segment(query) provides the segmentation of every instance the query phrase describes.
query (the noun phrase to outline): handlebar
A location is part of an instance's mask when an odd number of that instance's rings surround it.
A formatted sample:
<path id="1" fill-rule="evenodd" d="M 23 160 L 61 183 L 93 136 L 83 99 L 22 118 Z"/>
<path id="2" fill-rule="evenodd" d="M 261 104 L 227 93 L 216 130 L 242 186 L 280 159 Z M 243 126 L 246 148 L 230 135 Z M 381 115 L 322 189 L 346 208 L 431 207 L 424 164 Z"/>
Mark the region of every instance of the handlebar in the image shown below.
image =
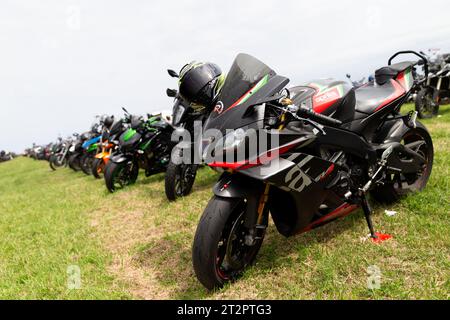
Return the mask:
<path id="1" fill-rule="evenodd" d="M 397 56 L 405 54 L 412 54 L 417 56 L 423 61 L 425 76 L 425 78 L 428 78 L 429 71 L 429 67 L 427 58 L 423 55 L 411 50 L 408 50 L 404 51 L 400 51 L 396 53 L 392 56 L 390 58 L 388 61 L 388 65 L 390 65 L 392 64 L 392 60 L 396 58 Z"/>
<path id="2" fill-rule="evenodd" d="M 317 121 L 319 123 L 324 124 L 322 125 L 338 126 L 342 125 L 342 121 L 333 118 L 328 116 L 323 115 L 314 111 L 314 110 L 310 109 L 305 106 L 301 105 L 303 106 L 298 107 L 298 112 L 307 116 L 313 120 Z"/>

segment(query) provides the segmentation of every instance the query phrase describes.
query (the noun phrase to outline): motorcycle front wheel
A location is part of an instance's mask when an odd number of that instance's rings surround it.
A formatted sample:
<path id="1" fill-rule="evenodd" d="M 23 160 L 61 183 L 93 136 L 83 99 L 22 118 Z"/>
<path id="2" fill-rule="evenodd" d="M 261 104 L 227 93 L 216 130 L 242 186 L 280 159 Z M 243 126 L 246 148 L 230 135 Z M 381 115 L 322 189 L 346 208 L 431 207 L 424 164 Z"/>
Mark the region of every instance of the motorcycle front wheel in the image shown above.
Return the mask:
<path id="1" fill-rule="evenodd" d="M 166 196 L 169 201 L 174 201 L 178 198 L 186 196 L 191 192 L 195 179 L 197 171 L 198 165 L 188 164 L 175 164 L 172 162 L 170 162 L 167 168 L 165 176 L 165 190 Z"/>
<path id="2" fill-rule="evenodd" d="M 80 161 L 81 168 L 83 172 L 87 175 L 91 175 L 92 173 L 92 167 L 94 158 L 90 155 L 92 154 L 87 154 L 83 155 Z"/>
<path id="3" fill-rule="evenodd" d="M 105 162 L 101 159 L 96 158 L 93 162 L 92 165 L 92 174 L 96 179 L 100 179 L 101 178 L 101 174 L 104 173 L 105 167 Z"/>
<path id="4" fill-rule="evenodd" d="M 72 154 L 69 158 L 68 164 L 71 169 L 77 172 L 78 171 L 81 169 L 80 166 L 80 154 L 76 153 L 77 154 Z"/>
<path id="5" fill-rule="evenodd" d="M 249 232 L 244 225 L 244 215 L 246 207 L 245 199 L 225 198 L 214 196 L 210 201 L 204 212 L 198 225 L 194 240 L 192 256 L 194 271 L 199 281 L 209 290 L 222 287 L 226 283 L 234 280 L 241 276 L 245 269 L 253 263 L 261 246 L 264 236 L 264 232 L 250 245 L 246 245 L 246 236 Z"/>
<path id="6" fill-rule="evenodd" d="M 59 157 L 61 156 L 59 155 L 54 154 L 56 155 L 51 155 L 49 159 L 49 164 L 51 169 L 54 170 L 54 171 L 63 166 L 65 166 L 66 162 L 64 158 L 62 161 L 58 160 L 58 156 Z"/>
<path id="7" fill-rule="evenodd" d="M 137 179 L 139 171 L 139 167 L 137 161 L 129 161 L 117 163 L 110 161 L 106 167 L 104 175 L 106 187 L 112 193 L 127 186 L 135 183 Z"/>

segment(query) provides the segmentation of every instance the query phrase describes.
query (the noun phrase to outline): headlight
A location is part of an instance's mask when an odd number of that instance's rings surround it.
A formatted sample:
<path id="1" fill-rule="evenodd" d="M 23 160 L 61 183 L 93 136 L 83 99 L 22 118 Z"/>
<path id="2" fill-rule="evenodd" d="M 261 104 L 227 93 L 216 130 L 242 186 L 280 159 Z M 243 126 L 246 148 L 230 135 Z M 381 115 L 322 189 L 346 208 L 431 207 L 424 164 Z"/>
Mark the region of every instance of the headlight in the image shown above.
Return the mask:
<path id="1" fill-rule="evenodd" d="M 223 148 L 225 152 L 236 148 L 244 141 L 246 136 L 246 132 L 241 128 L 235 130 L 229 134 L 227 134 L 224 138 Z"/>
<path id="2" fill-rule="evenodd" d="M 175 126 L 179 125 L 179 121 L 180 122 L 182 117 L 185 110 L 185 107 L 181 105 L 178 105 L 176 110 L 175 111 L 172 124 Z"/>
<path id="3" fill-rule="evenodd" d="M 208 163 L 215 161 L 222 161 L 225 159 L 220 159 L 227 153 L 232 152 L 240 148 L 243 143 L 245 143 L 246 137 L 246 132 L 243 128 L 239 128 L 225 135 L 224 137 L 217 139 L 217 137 L 212 137 L 202 140 L 202 150 L 203 160 Z"/>

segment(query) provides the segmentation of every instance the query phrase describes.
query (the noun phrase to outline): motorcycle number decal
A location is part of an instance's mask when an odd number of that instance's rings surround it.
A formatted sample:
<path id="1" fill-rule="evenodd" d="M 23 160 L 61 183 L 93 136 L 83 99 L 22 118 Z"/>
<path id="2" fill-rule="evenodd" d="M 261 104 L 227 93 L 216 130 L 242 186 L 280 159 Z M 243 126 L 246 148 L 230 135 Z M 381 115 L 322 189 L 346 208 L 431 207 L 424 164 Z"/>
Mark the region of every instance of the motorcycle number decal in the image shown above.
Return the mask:
<path id="1" fill-rule="evenodd" d="M 313 156 L 308 155 L 297 165 L 292 168 L 285 176 L 285 182 L 291 190 L 294 190 L 298 192 L 302 191 L 312 183 L 311 179 L 301 168 L 311 160 Z M 299 154 L 294 154 L 286 160 L 292 161 L 298 158 Z"/>

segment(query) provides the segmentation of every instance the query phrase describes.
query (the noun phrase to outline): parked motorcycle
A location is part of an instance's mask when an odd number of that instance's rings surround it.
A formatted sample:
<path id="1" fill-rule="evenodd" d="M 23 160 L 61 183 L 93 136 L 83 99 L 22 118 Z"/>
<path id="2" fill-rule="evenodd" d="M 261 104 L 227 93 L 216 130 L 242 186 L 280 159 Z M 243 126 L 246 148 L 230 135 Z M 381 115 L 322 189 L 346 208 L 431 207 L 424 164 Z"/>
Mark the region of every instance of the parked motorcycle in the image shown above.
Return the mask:
<path id="1" fill-rule="evenodd" d="M 423 63 L 428 74 L 426 58 L 415 52 L 402 51 L 389 58 L 389 65 L 376 71 L 375 83 L 356 89 L 341 81 L 323 80 L 287 89 L 288 78 L 281 76 L 256 58 L 246 54 L 239 54 L 234 61 L 218 99 L 216 107 L 207 120 L 203 139 L 205 160 L 209 166 L 223 173 L 213 190 L 214 194 L 199 221 L 193 245 L 193 267 L 198 280 L 208 289 L 217 288 L 237 278 L 254 261 L 263 241 L 269 221 L 269 211 L 278 231 L 286 237 L 309 231 L 362 208 L 370 231 L 370 238 L 376 242 L 384 240 L 390 236 L 375 232 L 371 218 L 371 209 L 366 196 L 370 193 L 377 200 L 391 202 L 408 193 L 422 190 L 426 185 L 431 173 L 433 161 L 433 145 L 430 135 L 424 125 L 416 120 L 416 111 L 402 116 L 399 111 L 413 88 L 422 83 L 412 78 L 412 69 L 418 62 L 403 62 L 392 64 L 393 59 L 404 53 L 417 55 Z M 221 138 L 207 134 L 210 129 L 226 134 Z M 280 142 L 274 146 L 260 144 L 260 139 Z M 230 133 L 226 129 L 236 129 Z"/>
<path id="2" fill-rule="evenodd" d="M 104 131 L 103 129 L 100 145 L 101 151 L 95 155 L 95 159 L 92 165 L 92 173 L 95 178 L 99 179 L 104 172 L 107 164 L 113 151 L 118 145 L 118 139 L 125 129 L 125 125 L 127 122 L 127 117 L 114 122 L 109 126 L 105 126 Z"/>
<path id="3" fill-rule="evenodd" d="M 55 171 L 56 170 L 61 167 L 66 166 L 67 166 L 69 151 L 70 145 L 71 147 L 72 141 L 70 137 L 68 139 L 64 140 L 62 138 L 58 138 L 58 142 L 57 143 L 53 145 L 52 153 L 49 159 L 49 165 L 51 169 Z"/>
<path id="4" fill-rule="evenodd" d="M 12 160 L 14 157 L 14 156 L 11 152 L 3 150 L 1 150 L 0 153 L 0 162 L 4 162 Z"/>
<path id="5" fill-rule="evenodd" d="M 122 110 L 130 116 L 130 126 L 119 138 L 117 150 L 112 154 L 108 163 L 106 166 L 104 176 L 107 189 L 112 192 L 134 183 L 137 179 L 140 168 L 144 170 L 146 176 L 164 172 L 170 159 L 170 154 L 174 144 L 171 140 L 171 135 L 174 129 L 170 124 L 159 116 L 149 116 L 147 120 L 142 117 L 132 115 L 125 109 Z"/>
<path id="6" fill-rule="evenodd" d="M 449 54 L 443 55 L 438 54 L 433 60 L 430 56 L 426 56 L 429 61 L 431 61 L 429 68 L 429 72 L 427 79 L 419 89 L 415 101 L 415 107 L 418 113 L 419 118 L 430 118 L 438 114 L 440 104 L 448 102 L 450 98 L 450 59 Z M 421 55 L 425 55 L 422 51 Z"/>
<path id="7" fill-rule="evenodd" d="M 99 148 L 99 144 L 101 140 L 101 135 L 96 136 L 99 133 L 92 133 L 91 138 L 85 141 L 82 145 L 83 151 L 80 157 L 80 167 L 83 172 L 87 175 L 90 175 L 92 172 L 92 168 L 95 157 Z"/>
<path id="8" fill-rule="evenodd" d="M 167 89 L 167 95 L 174 98 L 172 121 L 173 126 L 184 130 L 189 136 L 193 138 L 195 134 L 195 125 L 200 126 L 200 130 L 212 110 L 213 106 L 208 95 L 214 96 L 218 94 L 225 78 L 220 69 L 217 65 L 210 63 L 201 63 L 193 62 L 183 67 L 180 73 L 182 76 L 172 70 L 168 70 L 169 76 L 179 79 L 179 90 Z M 172 159 L 168 165 L 165 177 L 165 190 L 166 196 L 169 201 L 173 201 L 180 197 L 186 196 L 191 192 L 199 165 L 194 159 L 194 150 L 192 150 L 192 145 L 177 146 L 172 153 Z M 185 152 L 191 154 L 189 161 L 183 161 Z M 193 70 L 196 74 L 194 75 L 188 73 Z M 183 96 L 183 90 L 188 92 Z M 191 85 L 193 81 L 196 85 Z"/>

